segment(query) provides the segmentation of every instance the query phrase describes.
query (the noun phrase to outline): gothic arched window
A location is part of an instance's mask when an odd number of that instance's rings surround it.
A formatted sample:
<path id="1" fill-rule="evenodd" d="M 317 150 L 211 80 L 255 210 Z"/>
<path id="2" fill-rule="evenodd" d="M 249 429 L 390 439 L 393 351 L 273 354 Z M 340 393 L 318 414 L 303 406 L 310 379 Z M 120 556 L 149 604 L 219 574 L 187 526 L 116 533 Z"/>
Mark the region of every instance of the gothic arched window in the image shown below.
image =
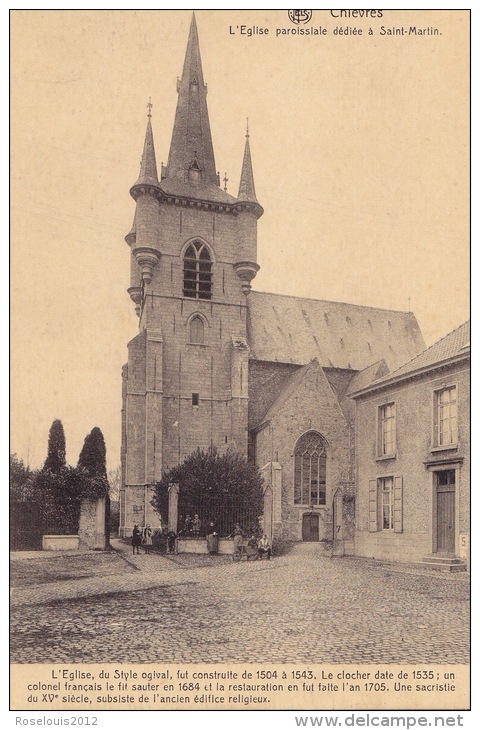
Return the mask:
<path id="1" fill-rule="evenodd" d="M 211 299 L 212 295 L 212 263 L 209 251 L 206 245 L 200 241 L 195 241 L 188 246 L 184 255 L 184 274 L 183 293 L 185 297 L 200 299 Z"/>
<path id="2" fill-rule="evenodd" d="M 296 444 L 294 452 L 294 503 L 305 505 L 326 505 L 326 443 L 323 437 L 317 432 L 311 431 L 302 436 Z"/>
<path id="3" fill-rule="evenodd" d="M 189 342 L 193 344 L 204 344 L 204 322 L 200 316 L 195 316 L 190 320 L 190 325 Z"/>

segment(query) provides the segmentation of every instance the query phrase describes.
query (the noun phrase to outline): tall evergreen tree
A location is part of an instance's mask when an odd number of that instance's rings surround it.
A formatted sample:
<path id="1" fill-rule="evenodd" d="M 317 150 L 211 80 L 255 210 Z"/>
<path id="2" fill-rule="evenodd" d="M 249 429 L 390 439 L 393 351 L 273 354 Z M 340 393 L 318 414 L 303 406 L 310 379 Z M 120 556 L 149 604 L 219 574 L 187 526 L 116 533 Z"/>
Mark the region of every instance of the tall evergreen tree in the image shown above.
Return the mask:
<path id="1" fill-rule="evenodd" d="M 81 499 L 85 484 L 88 489 L 88 481 L 82 471 L 66 465 L 66 440 L 63 426 L 61 420 L 55 419 L 52 424 L 49 434 L 47 456 L 43 467 L 37 475 L 31 480 L 31 498 L 37 505 L 39 519 L 44 521 L 48 529 L 60 534 L 77 534 Z"/>
<path id="2" fill-rule="evenodd" d="M 78 468 L 86 473 L 89 476 L 90 488 L 83 494 L 92 498 L 99 498 L 107 495 L 108 491 L 108 484 L 106 464 L 106 449 L 105 442 L 102 431 L 98 427 L 94 427 L 90 433 L 86 436 L 78 461 Z"/>
<path id="3" fill-rule="evenodd" d="M 66 465 L 66 444 L 64 430 L 62 422 L 58 419 L 54 420 L 50 429 L 48 441 L 48 451 L 46 460 L 42 469 L 58 474 Z"/>
<path id="4" fill-rule="evenodd" d="M 99 427 L 94 427 L 90 433 L 86 437 L 78 461 L 78 467 L 86 469 L 91 477 L 107 478 L 106 463 L 106 450 L 105 441 L 102 432 Z"/>

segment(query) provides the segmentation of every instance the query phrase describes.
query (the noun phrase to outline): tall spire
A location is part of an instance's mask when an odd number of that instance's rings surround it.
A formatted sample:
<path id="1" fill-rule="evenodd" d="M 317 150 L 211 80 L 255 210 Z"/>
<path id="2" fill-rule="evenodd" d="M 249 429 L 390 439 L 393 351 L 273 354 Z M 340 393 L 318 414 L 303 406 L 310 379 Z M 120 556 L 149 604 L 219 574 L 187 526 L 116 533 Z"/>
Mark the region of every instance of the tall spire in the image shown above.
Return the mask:
<path id="1" fill-rule="evenodd" d="M 139 185 L 153 185 L 158 187 L 159 184 L 157 170 L 152 128 L 151 121 L 151 112 L 152 104 L 150 100 L 147 105 L 148 111 L 148 118 L 144 146 L 139 177 L 133 188 Z"/>
<path id="2" fill-rule="evenodd" d="M 249 141 L 250 134 L 249 136 L 248 118 L 247 120 L 246 137 L 244 154 L 241 174 L 238 195 L 238 200 L 259 204 L 256 196 L 253 173 Z"/>
<path id="3" fill-rule="evenodd" d="M 170 150 L 166 173 L 166 178 L 177 178 L 183 181 L 193 180 L 218 185 L 218 181 L 206 101 L 207 88 L 204 83 L 195 14 L 192 18 L 181 80 L 177 81 L 178 100 Z"/>

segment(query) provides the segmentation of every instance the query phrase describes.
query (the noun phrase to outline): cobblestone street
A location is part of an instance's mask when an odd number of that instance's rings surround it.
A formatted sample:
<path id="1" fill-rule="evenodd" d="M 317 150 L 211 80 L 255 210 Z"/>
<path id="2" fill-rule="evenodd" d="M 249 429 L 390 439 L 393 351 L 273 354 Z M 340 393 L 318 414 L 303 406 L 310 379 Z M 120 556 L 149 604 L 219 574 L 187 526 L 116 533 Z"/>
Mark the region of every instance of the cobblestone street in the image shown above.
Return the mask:
<path id="1" fill-rule="evenodd" d="M 468 576 L 420 572 L 354 558 L 330 558 L 322 553 L 318 544 L 306 543 L 295 546 L 291 553 L 268 561 L 233 563 L 223 558 L 171 559 L 157 555 L 131 557 L 129 547 L 115 541 L 116 553 L 81 556 L 14 556 L 12 563 L 11 624 L 11 661 L 15 663 L 123 662 L 206 663 L 212 662 L 313 663 L 469 663 L 469 585 Z"/>

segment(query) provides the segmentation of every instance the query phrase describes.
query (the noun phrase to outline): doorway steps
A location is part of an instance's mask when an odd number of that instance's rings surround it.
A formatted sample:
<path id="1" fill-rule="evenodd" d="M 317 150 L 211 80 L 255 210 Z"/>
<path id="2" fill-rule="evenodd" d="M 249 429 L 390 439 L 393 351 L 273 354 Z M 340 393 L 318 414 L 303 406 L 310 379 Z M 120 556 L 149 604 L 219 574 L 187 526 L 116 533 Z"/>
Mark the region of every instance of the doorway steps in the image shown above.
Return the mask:
<path id="1" fill-rule="evenodd" d="M 432 554 L 424 557 L 422 563 L 418 564 L 431 570 L 449 572 L 465 572 L 467 568 L 465 561 L 454 555 L 442 554 Z"/>

